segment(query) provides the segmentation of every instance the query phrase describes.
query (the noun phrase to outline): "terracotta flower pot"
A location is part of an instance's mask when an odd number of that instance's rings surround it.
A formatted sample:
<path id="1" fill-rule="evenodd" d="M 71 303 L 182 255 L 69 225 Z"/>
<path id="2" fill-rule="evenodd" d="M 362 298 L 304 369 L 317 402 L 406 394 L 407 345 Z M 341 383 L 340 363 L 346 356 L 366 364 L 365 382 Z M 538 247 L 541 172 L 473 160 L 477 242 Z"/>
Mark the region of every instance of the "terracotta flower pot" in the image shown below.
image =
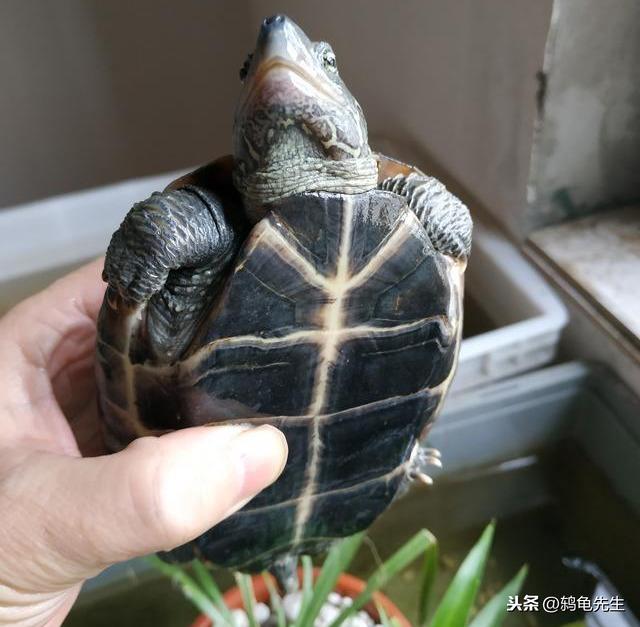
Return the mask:
<path id="1" fill-rule="evenodd" d="M 384 610 L 389 618 L 395 618 L 401 627 L 411 627 L 410 622 L 392 601 L 382 593 L 378 592 L 374 594 L 375 602 L 371 602 L 363 608 L 375 621 L 380 619 L 376 606 L 377 602 Z M 363 580 L 348 574 L 342 574 L 338 579 L 334 590 L 343 596 L 355 598 L 365 589 L 366 584 Z M 261 575 L 252 576 L 252 582 L 256 601 L 269 604 L 269 592 Z M 237 587 L 233 587 L 224 594 L 225 603 L 231 609 L 242 609 L 243 605 L 241 593 Z M 212 627 L 211 620 L 204 615 L 199 615 L 190 627 Z M 319 571 L 316 569 L 313 576 L 317 576 Z"/>

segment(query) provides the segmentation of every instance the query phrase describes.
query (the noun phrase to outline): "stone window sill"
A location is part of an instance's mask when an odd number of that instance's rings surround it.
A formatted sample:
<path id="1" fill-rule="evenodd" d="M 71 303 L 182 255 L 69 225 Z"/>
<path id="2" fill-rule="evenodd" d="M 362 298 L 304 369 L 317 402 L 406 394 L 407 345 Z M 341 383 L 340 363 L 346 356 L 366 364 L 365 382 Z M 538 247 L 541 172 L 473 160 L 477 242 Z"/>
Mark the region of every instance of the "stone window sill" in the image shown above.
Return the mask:
<path id="1" fill-rule="evenodd" d="M 569 306 L 573 329 L 569 334 L 569 345 L 584 357 L 598 359 L 609 364 L 636 390 L 640 390 L 640 207 L 635 206 L 607 211 L 542 229 L 531 234 L 525 246 L 526 253 L 554 283 Z"/>

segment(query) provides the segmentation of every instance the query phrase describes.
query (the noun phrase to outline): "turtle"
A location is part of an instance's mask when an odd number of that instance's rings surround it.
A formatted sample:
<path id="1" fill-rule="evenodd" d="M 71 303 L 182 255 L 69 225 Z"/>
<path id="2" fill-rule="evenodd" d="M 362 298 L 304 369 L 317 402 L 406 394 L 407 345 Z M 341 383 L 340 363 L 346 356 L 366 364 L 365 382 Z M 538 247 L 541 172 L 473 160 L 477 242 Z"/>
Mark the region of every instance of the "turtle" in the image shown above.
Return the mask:
<path id="1" fill-rule="evenodd" d="M 428 482 L 428 465 L 439 465 L 439 453 L 425 444 L 425 437 L 441 407 L 455 370 L 461 340 L 463 279 L 471 245 L 472 223 L 467 207 L 434 178 L 410 166 L 378 154 L 370 149 L 364 112 L 339 75 L 335 54 L 327 42 L 313 42 L 288 16 L 274 15 L 263 20 L 255 48 L 239 71 L 243 85 L 233 124 L 233 155 L 220 158 L 179 179 L 131 208 L 108 245 L 103 274 L 107 286 L 98 321 L 97 364 L 100 411 L 109 448 L 119 450 L 138 437 L 203 424 L 273 424 L 285 434 L 290 454 L 282 475 L 241 509 L 193 541 L 164 555 L 165 559 L 187 560 L 197 556 L 224 567 L 251 573 L 270 569 L 287 582 L 298 555 L 320 553 L 336 540 L 366 529 L 417 476 Z"/>

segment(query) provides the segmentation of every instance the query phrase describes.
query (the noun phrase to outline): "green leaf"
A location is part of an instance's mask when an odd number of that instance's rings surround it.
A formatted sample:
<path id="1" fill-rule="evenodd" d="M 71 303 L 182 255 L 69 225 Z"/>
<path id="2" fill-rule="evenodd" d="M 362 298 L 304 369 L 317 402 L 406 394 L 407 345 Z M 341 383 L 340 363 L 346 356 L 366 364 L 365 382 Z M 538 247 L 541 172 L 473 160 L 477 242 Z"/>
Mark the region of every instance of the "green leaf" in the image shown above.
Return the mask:
<path id="1" fill-rule="evenodd" d="M 466 625 L 467 621 L 481 582 L 492 541 L 495 525 L 493 521 L 485 529 L 480 538 L 463 561 L 440 603 L 431 622 L 431 627 L 460 627 Z"/>
<path id="2" fill-rule="evenodd" d="M 514 596 L 518 594 L 526 577 L 528 568 L 525 564 L 519 571 L 500 591 L 493 596 L 474 618 L 468 627 L 499 627 L 503 622 L 507 614 L 507 605 L 510 596 Z"/>
<path id="3" fill-rule="evenodd" d="M 192 602 L 199 610 L 210 618 L 214 624 L 229 625 L 222 615 L 212 602 L 193 579 L 179 566 L 165 562 L 155 555 L 146 558 L 155 568 L 174 581 L 181 589 L 184 596 Z"/>
<path id="4" fill-rule="evenodd" d="M 380 604 L 376 602 L 376 608 L 378 612 L 380 618 L 380 622 L 383 627 L 393 627 L 393 625 L 385 611 L 384 607 Z"/>
<path id="5" fill-rule="evenodd" d="M 245 611 L 248 617 L 249 623 L 249 627 L 259 627 L 255 618 L 255 600 L 251 578 L 247 575 L 235 572 L 234 577 L 240 590 Z"/>
<path id="6" fill-rule="evenodd" d="M 375 571 L 369 580 L 364 591 L 354 599 L 353 604 L 343 610 L 335 620 L 331 623 L 330 627 L 337 627 L 367 604 L 374 593 L 382 587 L 428 548 L 433 541 L 433 536 L 425 530 L 421 530 L 411 539 L 397 551 Z"/>
<path id="7" fill-rule="evenodd" d="M 277 627 L 286 627 L 286 619 L 281 598 L 276 588 L 270 575 L 266 572 L 262 575 L 270 595 L 270 604 L 272 612 L 275 613 L 277 623 Z"/>
<path id="8" fill-rule="evenodd" d="M 191 564 L 193 570 L 196 578 L 201 587 L 207 594 L 214 603 L 216 607 L 225 620 L 225 624 L 232 626 L 234 625 L 234 620 L 231 612 L 224 601 L 223 595 L 220 590 L 208 569 L 200 560 L 194 560 Z"/>
<path id="9" fill-rule="evenodd" d="M 431 535 L 432 542 L 425 551 L 421 577 L 421 584 L 419 598 L 419 625 L 426 626 L 430 600 L 434 582 L 437 574 L 438 552 L 438 545 L 435 537 Z"/>
<path id="10" fill-rule="evenodd" d="M 359 533 L 334 544 L 327 555 L 320 573 L 315 582 L 312 596 L 309 602 L 303 605 L 295 627 L 308 627 L 312 626 L 327 598 L 329 593 L 333 591 L 340 574 L 346 570 L 354 557 L 364 537 L 364 533 Z"/>
<path id="11" fill-rule="evenodd" d="M 307 555 L 303 555 L 301 559 L 302 563 L 303 573 L 302 596 L 302 604 L 303 606 L 310 602 L 312 597 L 313 583 L 313 564 L 311 558 Z"/>

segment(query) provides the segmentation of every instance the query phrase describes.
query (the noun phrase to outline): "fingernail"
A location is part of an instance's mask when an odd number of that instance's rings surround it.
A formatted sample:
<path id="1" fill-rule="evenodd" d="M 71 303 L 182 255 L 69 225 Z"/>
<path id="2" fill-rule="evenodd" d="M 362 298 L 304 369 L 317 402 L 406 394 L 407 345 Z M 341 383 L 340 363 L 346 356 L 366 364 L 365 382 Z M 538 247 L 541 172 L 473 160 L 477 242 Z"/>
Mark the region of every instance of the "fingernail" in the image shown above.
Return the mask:
<path id="1" fill-rule="evenodd" d="M 286 464 L 288 448 L 286 439 L 282 432 L 270 425 L 265 425 L 244 431 L 230 441 L 230 455 L 238 464 L 243 477 L 240 497 L 246 498 L 254 495 L 275 481 L 282 472 Z"/>

